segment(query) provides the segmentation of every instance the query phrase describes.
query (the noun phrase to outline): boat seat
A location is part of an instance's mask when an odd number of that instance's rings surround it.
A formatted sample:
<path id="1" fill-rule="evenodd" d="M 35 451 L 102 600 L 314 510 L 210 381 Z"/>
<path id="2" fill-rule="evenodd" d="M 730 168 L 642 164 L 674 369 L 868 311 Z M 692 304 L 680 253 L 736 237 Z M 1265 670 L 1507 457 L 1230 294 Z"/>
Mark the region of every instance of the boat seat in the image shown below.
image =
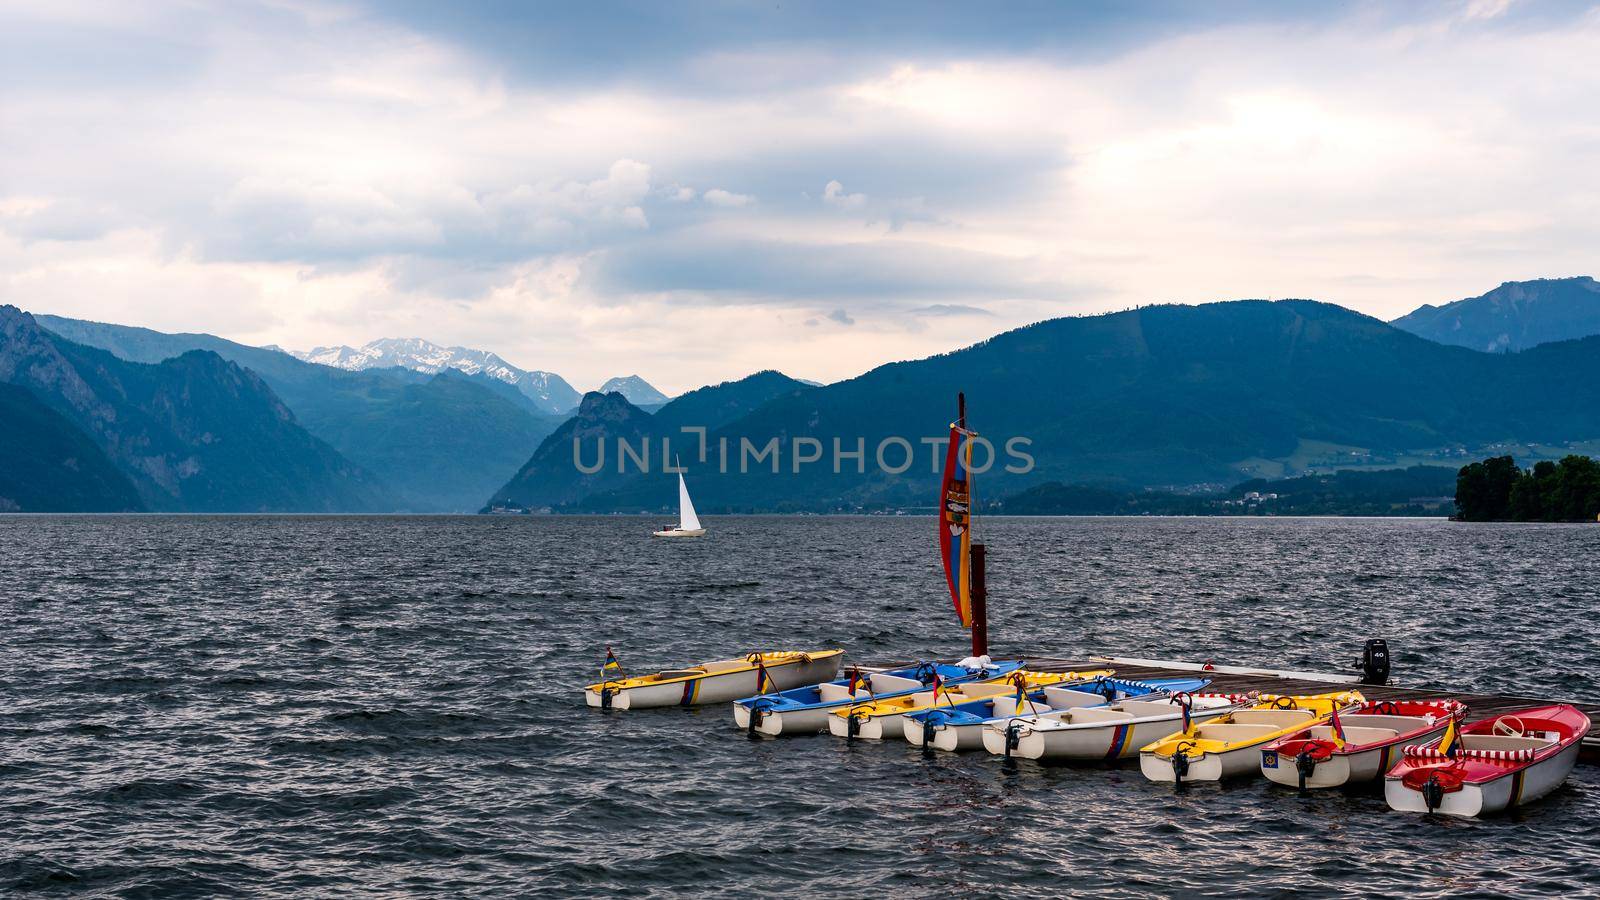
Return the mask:
<path id="1" fill-rule="evenodd" d="M 1541 750 L 1551 745 L 1554 741 L 1538 737 L 1513 737 L 1496 735 L 1464 734 L 1461 737 L 1463 748 L 1474 750 L 1521 750 L 1526 749 Z"/>
<path id="2" fill-rule="evenodd" d="M 1145 717 L 1171 714 L 1181 711 L 1181 707 L 1175 703 L 1157 701 L 1125 700 L 1118 703 L 1118 707 L 1136 717 Z"/>
<path id="3" fill-rule="evenodd" d="M 1231 715 L 1232 724 L 1270 726 L 1274 729 L 1288 728 L 1315 718 L 1312 712 L 1305 710 L 1248 709 L 1237 711 Z"/>
<path id="4" fill-rule="evenodd" d="M 1341 717 L 1341 723 L 1348 726 L 1380 728 L 1393 730 L 1400 734 L 1429 726 L 1428 719 L 1418 716 L 1383 715 L 1371 714 L 1356 714 Z M 1443 720 L 1435 720 L 1435 724 L 1439 724 Z"/>
<path id="5" fill-rule="evenodd" d="M 1106 707 L 1081 707 L 1071 709 L 1061 716 L 1062 720 L 1074 724 L 1113 722 L 1132 719 L 1133 715 L 1127 712 Z"/>
<path id="6" fill-rule="evenodd" d="M 829 683 L 818 684 L 819 700 L 823 702 L 840 702 L 852 699 L 848 686 Z M 854 697 L 865 699 L 868 695 L 866 691 L 858 688 Z"/>
<path id="7" fill-rule="evenodd" d="M 1342 723 L 1346 741 L 1352 744 L 1361 745 L 1378 742 L 1391 741 L 1398 737 L 1400 732 L 1390 728 L 1377 728 L 1346 725 Z M 1320 739 L 1331 739 L 1334 731 L 1330 725 L 1312 727 L 1309 731 L 1309 737 Z"/>
<path id="8" fill-rule="evenodd" d="M 924 687 L 923 683 L 917 679 L 891 675 L 882 673 L 875 673 L 868 676 L 873 692 L 882 694 L 917 689 Z"/>
<path id="9" fill-rule="evenodd" d="M 1046 700 L 1053 709 L 1063 709 L 1099 705 L 1105 702 L 1105 698 L 1101 695 L 1065 688 L 1049 687 L 1044 690 Z"/>
<path id="10" fill-rule="evenodd" d="M 1200 725 L 1196 731 L 1197 738 L 1227 742 L 1245 742 L 1268 735 L 1280 730 L 1281 727 L 1268 724 L 1236 724 L 1222 723 Z"/>
<path id="11" fill-rule="evenodd" d="M 747 668 L 751 665 L 744 659 L 738 660 L 725 660 L 706 663 L 698 667 L 708 673 L 717 672 L 724 672 Z"/>
<path id="12" fill-rule="evenodd" d="M 1013 695 L 1017 692 L 1014 686 L 1004 683 L 984 684 L 962 685 L 952 690 L 964 696 L 968 699 L 979 699 L 1004 695 Z"/>

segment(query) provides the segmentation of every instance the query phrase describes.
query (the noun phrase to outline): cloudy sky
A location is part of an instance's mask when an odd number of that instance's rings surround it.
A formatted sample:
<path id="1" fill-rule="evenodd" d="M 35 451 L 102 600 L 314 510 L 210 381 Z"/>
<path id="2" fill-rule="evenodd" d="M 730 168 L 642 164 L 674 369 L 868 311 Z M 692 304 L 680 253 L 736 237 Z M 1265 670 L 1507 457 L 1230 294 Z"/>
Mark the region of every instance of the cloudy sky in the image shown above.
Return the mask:
<path id="1" fill-rule="evenodd" d="M 1155 302 L 1298 296 L 1330 300 L 1385 318 L 1524 278 L 1600 273 L 1600 5 L 1476 0 L 1417 4 L 1020 2 L 939 7 L 918 3 L 525 3 L 153 2 L 0 1 L 0 301 L 39 311 L 300 348 L 405 335 L 492 349 L 523 367 L 556 370 L 581 388 L 632 371 L 673 392 L 771 367 L 819 381 L 848 377 L 882 362 L 948 350 L 1024 322 Z"/>

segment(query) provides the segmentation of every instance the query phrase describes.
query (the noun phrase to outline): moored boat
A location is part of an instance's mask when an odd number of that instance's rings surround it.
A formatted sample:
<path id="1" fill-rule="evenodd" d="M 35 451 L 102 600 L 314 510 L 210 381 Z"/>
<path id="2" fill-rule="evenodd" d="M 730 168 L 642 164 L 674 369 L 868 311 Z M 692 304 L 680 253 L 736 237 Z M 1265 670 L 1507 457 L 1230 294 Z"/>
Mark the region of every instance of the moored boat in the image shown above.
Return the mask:
<path id="1" fill-rule="evenodd" d="M 1592 724 L 1587 715 L 1570 705 L 1556 704 L 1495 716 L 1446 733 L 1438 745 L 1407 747 L 1401 760 L 1385 775 L 1385 798 L 1392 809 L 1411 812 L 1435 812 L 1458 816 L 1479 816 L 1531 802 L 1553 791 L 1568 777 L 1579 755 L 1582 741 Z"/>
<path id="2" fill-rule="evenodd" d="M 763 691 L 783 690 L 829 680 L 836 677 L 844 651 L 840 648 L 812 652 L 790 651 L 771 651 L 752 653 L 740 658 L 709 662 L 689 667 L 630 677 L 610 678 L 583 688 L 587 706 L 623 710 L 655 707 L 700 705 L 727 702 Z"/>
<path id="3" fill-rule="evenodd" d="M 940 706 L 906 714 L 903 726 L 905 739 L 914 745 L 948 751 L 978 750 L 984 748 L 984 729 L 995 723 L 1024 722 L 1057 717 L 1072 709 L 1095 708 L 1131 698 L 1157 699 L 1174 693 L 1200 690 L 1209 684 L 1209 678 L 1162 678 L 1139 681 L 1102 676 L 1089 682 L 1068 687 L 1056 686 L 1043 687 L 1019 697 L 1015 691 L 1010 695 L 986 697 L 949 706 Z"/>
<path id="4" fill-rule="evenodd" d="M 1308 726 L 1271 742 L 1261 748 L 1261 771 L 1272 782 L 1302 789 L 1325 788 L 1372 781 L 1384 775 L 1400 757 L 1405 747 L 1436 743 L 1452 721 L 1458 722 L 1466 713 L 1466 705 L 1454 700 L 1384 700 L 1365 702 L 1348 714 L 1337 712 L 1327 723 Z"/>
<path id="5" fill-rule="evenodd" d="M 1135 757 L 1141 747 L 1184 729 L 1186 722 L 1205 722 L 1246 706 L 1254 700 L 1242 695 L 1176 693 L 1170 696 L 1123 699 L 1109 704 L 1071 707 L 1044 715 L 1014 718 L 987 723 L 980 734 L 985 749 L 994 755 L 1039 760 L 1119 760 Z"/>
<path id="6" fill-rule="evenodd" d="M 1188 728 L 1140 748 L 1141 771 L 1150 780 L 1159 782 L 1210 781 L 1260 772 L 1260 747 L 1291 732 L 1327 721 L 1335 709 L 1343 711 L 1364 702 L 1365 698 L 1356 691 L 1305 696 L 1262 695 L 1254 705 L 1232 711 L 1209 721 L 1191 724 Z"/>
<path id="7" fill-rule="evenodd" d="M 953 706 L 970 701 L 1014 694 L 1019 682 L 1027 693 L 1051 685 L 1068 685 L 1115 674 L 1110 670 L 1079 672 L 1046 672 L 1018 669 L 1008 673 L 1003 673 L 955 686 L 937 685 L 927 690 L 897 697 L 858 702 L 836 711 L 829 716 L 828 728 L 835 736 L 873 740 L 888 740 L 904 737 L 905 714 L 936 707 Z"/>
<path id="8" fill-rule="evenodd" d="M 814 734 L 827 730 L 829 714 L 858 702 L 899 697 L 927 690 L 936 674 L 943 684 L 958 685 L 980 679 L 1009 674 L 1024 665 L 1022 660 L 992 662 L 984 657 L 961 661 L 970 665 L 925 662 L 913 667 L 883 671 L 854 670 L 849 676 L 824 683 L 740 699 L 733 702 L 734 723 L 741 729 L 768 735 Z"/>

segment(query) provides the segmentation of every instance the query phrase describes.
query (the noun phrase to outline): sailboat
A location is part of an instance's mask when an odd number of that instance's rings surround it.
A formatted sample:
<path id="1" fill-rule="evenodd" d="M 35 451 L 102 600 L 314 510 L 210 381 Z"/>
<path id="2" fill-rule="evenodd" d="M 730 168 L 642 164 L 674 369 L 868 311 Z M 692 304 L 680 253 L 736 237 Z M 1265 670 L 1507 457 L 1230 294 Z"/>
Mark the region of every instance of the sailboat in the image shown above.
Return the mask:
<path id="1" fill-rule="evenodd" d="M 654 537 L 698 537 L 706 534 L 696 514 L 682 473 L 678 472 L 680 516 L 678 525 L 653 532 Z"/>

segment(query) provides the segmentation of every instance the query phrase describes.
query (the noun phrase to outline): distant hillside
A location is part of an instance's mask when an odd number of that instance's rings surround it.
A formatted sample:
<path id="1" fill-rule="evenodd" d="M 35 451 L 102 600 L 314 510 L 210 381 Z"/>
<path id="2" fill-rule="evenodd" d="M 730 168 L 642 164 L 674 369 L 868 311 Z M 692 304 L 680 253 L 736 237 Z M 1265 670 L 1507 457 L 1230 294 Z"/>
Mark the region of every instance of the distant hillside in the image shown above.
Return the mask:
<path id="1" fill-rule="evenodd" d="M 710 444 L 732 447 L 730 471 L 694 467 L 697 506 L 704 511 L 817 510 L 927 505 L 937 486 L 932 450 L 920 441 L 941 438 L 959 390 L 966 392 L 972 426 L 996 446 L 996 463 L 977 480 L 979 500 L 1013 494 L 1039 482 L 1106 483 L 1122 487 L 1235 483 L 1253 473 L 1289 471 L 1319 459 L 1449 457 L 1463 448 L 1513 440 L 1559 443 L 1600 437 L 1600 337 L 1551 344 L 1505 357 L 1436 344 L 1335 305 L 1289 299 L 1152 307 L 1101 316 L 1057 319 L 1014 330 L 952 353 L 879 367 L 855 379 L 778 397 L 710 434 Z M 616 485 L 580 504 L 590 510 L 649 508 L 650 492 Z M 781 453 L 774 472 L 770 459 L 740 468 L 740 447 L 764 448 L 775 440 Z M 896 437 L 912 445 L 915 459 L 905 466 L 903 450 L 889 448 L 887 462 L 899 473 L 885 473 L 877 464 L 876 449 Z M 1005 465 L 1027 466 L 1004 448 L 1015 437 L 1035 463 L 1029 472 L 1006 472 Z M 822 448 L 823 459 L 795 468 L 796 440 Z M 865 460 L 844 459 L 837 474 L 832 467 L 835 440 L 844 451 L 865 448 Z"/>
<path id="2" fill-rule="evenodd" d="M 665 404 L 654 415 L 658 427 L 668 432 L 681 427 L 702 427 L 713 430 L 739 418 L 779 397 L 795 395 L 811 389 L 807 384 L 774 370 L 765 370 L 743 378 L 697 389 L 684 394 Z"/>
<path id="3" fill-rule="evenodd" d="M 495 494 L 492 501 L 514 501 L 530 507 L 562 506 L 610 491 L 631 489 L 648 504 L 662 494 L 663 448 L 668 441 L 680 464 L 691 467 L 699 465 L 700 442 L 697 433 L 681 430 L 694 427 L 712 432 L 775 399 L 811 390 L 805 384 L 770 369 L 739 379 L 685 393 L 650 416 L 617 393 L 587 395 L 577 417 L 546 439 L 512 482 Z M 640 466 L 629 458 L 626 471 L 618 471 L 618 437 L 640 452 L 649 439 L 648 475 L 640 475 Z M 603 445 L 606 456 L 605 470 L 591 474 L 580 471 L 573 463 L 572 440 L 579 437 L 585 465 L 592 468 Z"/>
<path id="4" fill-rule="evenodd" d="M 464 347 L 444 347 L 419 338 L 373 340 L 359 348 L 345 346 L 316 348 L 310 351 L 292 354 L 304 361 L 355 371 L 377 368 L 399 367 L 433 375 L 449 368 L 470 375 L 479 374 L 512 385 L 531 401 L 539 412 L 548 415 L 567 415 L 578 405 L 580 394 L 560 376 L 550 372 L 525 370 L 511 364 L 492 352 Z"/>
<path id="5" fill-rule="evenodd" d="M 313 420 L 316 432 L 327 436 L 335 446 L 359 447 L 360 462 L 397 490 L 402 509 L 435 512 L 472 512 L 526 460 L 530 448 L 537 447 L 555 425 L 550 417 L 537 418 L 528 414 L 518 401 L 482 387 L 473 377 L 447 369 L 421 383 L 389 387 L 368 394 L 364 403 L 351 414 L 319 415 Z M 463 419 L 472 423 L 471 429 L 457 427 Z"/>
<path id="6" fill-rule="evenodd" d="M 653 436 L 655 426 L 651 416 L 630 404 L 621 394 L 592 392 L 583 396 L 578 412 L 544 440 L 517 473 L 490 498 L 489 505 L 512 502 L 532 508 L 570 504 L 590 493 L 626 481 L 632 477 L 620 469 L 617 439 L 625 440 L 630 447 L 643 450 L 645 438 Z M 658 449 L 648 464 L 652 470 L 659 470 L 661 464 Z M 585 453 L 580 459 L 574 457 L 574 440 Z M 629 460 L 627 472 L 637 472 L 641 465 Z M 579 470 L 578 462 L 593 472 Z"/>
<path id="7" fill-rule="evenodd" d="M 85 432 L 136 487 L 144 504 L 151 509 L 195 512 L 360 511 L 388 508 L 393 502 L 374 478 L 299 426 L 291 412 L 259 377 L 210 351 L 192 351 L 154 365 L 126 361 L 106 351 L 70 342 L 38 326 L 31 316 L 11 306 L 0 307 L 0 380 L 30 388 L 40 400 Z"/>
<path id="8" fill-rule="evenodd" d="M 145 509 L 131 481 L 121 473 L 89 436 L 42 402 L 27 388 L 0 382 L 0 466 L 0 512 L 133 512 Z"/>
<path id="9" fill-rule="evenodd" d="M 1369 471 L 1353 470 L 1276 480 L 1256 479 L 1239 484 L 1224 492 L 1202 495 L 1183 495 L 1159 491 L 1126 491 L 1091 485 L 1066 485 L 1056 482 L 1037 485 L 992 505 L 991 511 L 1009 515 L 1328 515 L 1345 516 L 1450 515 L 1457 469 L 1443 466 L 1416 466 L 1403 469 Z"/>
<path id="10" fill-rule="evenodd" d="M 597 391 L 602 394 L 619 393 L 632 404 L 639 407 L 658 407 L 668 402 L 670 398 L 637 375 L 610 378 Z"/>
<path id="11" fill-rule="evenodd" d="M 301 361 L 281 351 L 246 346 L 207 334 L 167 334 L 139 328 L 40 315 L 39 321 L 52 331 L 73 340 L 108 350 L 125 359 L 155 363 L 194 349 L 208 349 L 259 374 L 285 402 L 306 429 L 391 485 L 396 511 L 455 512 L 475 510 L 489 491 L 506 480 L 562 419 L 542 413 L 516 387 L 480 373 L 468 376 L 451 371 L 452 382 L 428 389 L 438 377 L 398 366 L 351 371 Z"/>
<path id="12" fill-rule="evenodd" d="M 1600 335 L 1600 285 L 1591 276 L 1506 283 L 1486 294 L 1439 306 L 1425 305 L 1392 323 L 1395 327 L 1434 341 L 1489 352 L 1514 352 L 1546 343 Z"/>

